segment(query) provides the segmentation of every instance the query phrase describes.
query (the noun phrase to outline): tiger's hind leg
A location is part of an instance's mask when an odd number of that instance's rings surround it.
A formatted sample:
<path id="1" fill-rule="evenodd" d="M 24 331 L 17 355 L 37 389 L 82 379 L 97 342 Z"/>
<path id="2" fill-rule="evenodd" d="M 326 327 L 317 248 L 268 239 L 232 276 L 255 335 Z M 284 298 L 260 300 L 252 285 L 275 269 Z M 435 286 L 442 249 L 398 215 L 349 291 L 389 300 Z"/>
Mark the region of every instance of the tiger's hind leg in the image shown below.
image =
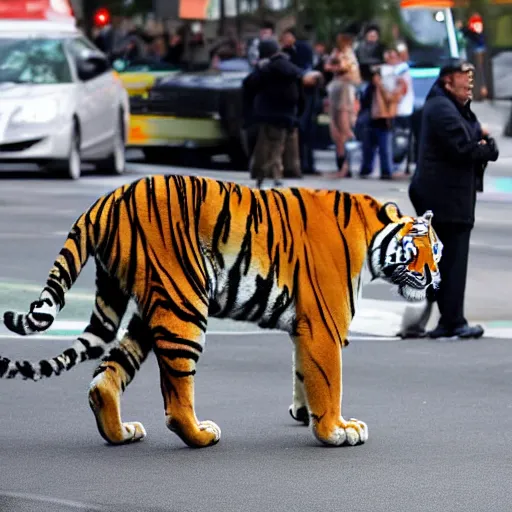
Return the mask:
<path id="1" fill-rule="evenodd" d="M 89 403 L 95 415 L 98 429 L 103 438 L 110 444 L 124 444 L 141 440 L 146 436 L 146 432 L 142 424 L 138 422 L 122 422 L 120 402 L 121 395 L 132 380 L 152 348 L 152 340 L 151 335 L 147 327 L 136 313 L 131 320 L 126 333 L 118 346 L 113 348 L 102 361 L 94 373 L 94 377 L 90 385 L 89 394 Z"/>
<path id="2" fill-rule="evenodd" d="M 368 438 L 368 429 L 365 423 L 354 419 L 345 420 L 341 414 L 342 378 L 342 351 L 339 342 L 328 335 L 320 332 L 314 334 L 310 332 L 302 332 L 297 340 L 298 348 L 298 354 L 304 375 L 304 387 L 306 399 L 309 409 L 313 432 L 316 438 L 324 444 L 338 446 L 363 444 Z M 315 324 L 321 325 L 320 321 Z"/>
<path id="3" fill-rule="evenodd" d="M 78 337 L 78 341 L 82 344 L 85 351 L 82 357 L 85 359 L 99 359 L 104 353 L 109 344 L 115 341 L 123 317 L 126 312 L 129 301 L 129 296 L 120 289 L 118 280 L 107 273 L 100 262 L 96 259 L 96 291 L 95 302 L 89 323 L 82 334 Z"/>
<path id="4" fill-rule="evenodd" d="M 160 369 L 161 386 L 164 402 L 167 427 L 181 438 L 184 443 L 191 447 L 199 448 L 214 445 L 221 439 L 221 429 L 213 421 L 200 421 L 196 418 L 194 403 L 194 377 L 196 370 L 196 363 L 203 350 L 208 310 L 207 305 L 199 308 L 195 309 L 193 316 L 189 313 L 189 321 L 182 320 L 173 315 L 172 311 L 158 309 L 154 314 L 155 321 L 150 321 L 151 328 L 154 341 L 154 349 Z"/>
<path id="5" fill-rule="evenodd" d="M 292 339 L 294 344 L 292 362 L 293 388 L 293 402 L 289 408 L 289 412 L 292 418 L 298 422 L 302 423 L 307 426 L 309 423 L 309 414 L 304 391 L 304 376 L 300 358 L 298 354 L 297 344 L 293 338 Z"/>

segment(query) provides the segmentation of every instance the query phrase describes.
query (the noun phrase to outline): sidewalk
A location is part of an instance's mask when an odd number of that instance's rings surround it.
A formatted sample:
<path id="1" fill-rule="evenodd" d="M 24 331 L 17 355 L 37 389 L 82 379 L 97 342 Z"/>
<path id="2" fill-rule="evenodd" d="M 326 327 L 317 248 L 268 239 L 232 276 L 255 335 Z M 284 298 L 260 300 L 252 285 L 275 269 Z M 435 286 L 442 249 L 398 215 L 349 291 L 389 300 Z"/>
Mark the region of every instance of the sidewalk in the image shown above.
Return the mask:
<path id="1" fill-rule="evenodd" d="M 396 338 L 396 334 L 400 329 L 403 312 L 406 307 L 421 308 L 421 305 L 413 304 L 402 301 L 393 301 L 369 299 L 362 298 L 355 317 L 351 325 L 349 339 L 373 337 L 386 338 Z M 0 338 L 16 338 L 27 342 L 33 339 L 72 339 L 79 335 L 87 325 L 87 321 L 70 319 L 60 319 L 55 321 L 52 327 L 45 333 L 28 337 L 21 338 L 7 330 L 4 325 L 0 325 Z M 207 334 L 238 335 L 246 335 L 263 333 L 270 331 L 258 327 L 254 324 L 226 319 L 209 318 Z M 508 321 L 480 322 L 476 320 L 471 320 L 471 324 L 480 323 L 485 327 L 485 337 L 492 338 L 512 339 L 512 322 Z M 428 327 L 434 327 L 438 321 L 437 311 L 432 317 Z M 121 329 L 120 336 L 125 332 Z"/>
<path id="2" fill-rule="evenodd" d="M 500 160 L 512 158 L 512 138 L 503 136 L 505 125 L 508 119 L 512 105 L 512 101 L 502 100 L 476 102 L 472 103 L 472 109 L 475 113 L 481 124 L 486 125 L 492 136 L 496 139 L 500 152 Z M 512 176 L 512 169 L 510 173 Z"/>

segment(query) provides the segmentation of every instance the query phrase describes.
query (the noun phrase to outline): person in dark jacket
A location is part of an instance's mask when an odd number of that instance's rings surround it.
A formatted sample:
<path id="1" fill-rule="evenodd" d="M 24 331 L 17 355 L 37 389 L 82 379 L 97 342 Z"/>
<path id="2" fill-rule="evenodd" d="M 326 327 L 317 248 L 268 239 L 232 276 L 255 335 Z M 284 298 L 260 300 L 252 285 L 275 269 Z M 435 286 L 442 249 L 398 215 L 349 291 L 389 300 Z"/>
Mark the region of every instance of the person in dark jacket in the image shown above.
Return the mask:
<path id="1" fill-rule="evenodd" d="M 320 84 L 317 80 L 313 85 L 305 87 L 304 92 L 304 110 L 300 119 L 298 132 L 299 138 L 300 165 L 302 174 L 316 174 L 315 162 L 313 149 L 316 123 L 315 119 L 319 112 L 321 103 L 320 97 Z M 289 56 L 291 62 L 304 71 L 307 72 L 313 69 L 314 52 L 310 42 L 297 36 L 294 28 L 290 28 L 281 33 L 281 51 Z M 290 174 L 290 170 L 285 167 L 285 176 Z M 285 155 L 285 161 L 287 161 L 288 152 L 286 150 Z"/>
<path id="2" fill-rule="evenodd" d="M 258 136 L 251 163 L 251 177 L 257 180 L 257 186 L 261 188 L 264 178 L 273 178 L 275 185 L 280 186 L 283 175 L 283 156 L 287 139 L 295 139 L 293 150 L 296 154 L 295 158 L 288 157 L 289 161 L 293 161 L 299 166 L 297 128 L 304 105 L 303 84 L 303 71 L 292 63 L 286 55 L 280 53 L 278 43 L 273 39 L 268 39 L 261 42 L 259 47 L 260 59 L 255 69 L 244 79 L 242 87 L 246 126 L 255 123 L 258 127 Z M 294 172 L 300 176 L 300 166 Z"/>
<path id="3" fill-rule="evenodd" d="M 371 23 L 365 27 L 363 41 L 359 44 L 355 52 L 360 68 L 360 73 L 363 81 L 370 83 L 372 74 L 371 71 L 371 67 L 384 63 L 384 55 L 385 47 L 380 38 L 380 29 L 378 25 Z"/>
<path id="4" fill-rule="evenodd" d="M 479 325 L 469 326 L 464 315 L 464 300 L 471 230 L 475 221 L 476 194 L 483 189 L 483 173 L 488 162 L 497 160 L 499 154 L 495 141 L 481 127 L 470 107 L 473 84 L 473 66 L 462 60 L 454 59 L 442 68 L 438 79 L 427 96 L 423 112 L 419 151 L 418 166 L 410 184 L 409 193 L 411 201 L 417 213 L 432 210 L 434 215 L 432 224 L 444 247 L 440 263 L 441 283 L 435 297 L 431 296 L 422 318 L 408 325 L 404 316 L 401 337 L 413 337 L 425 335 L 425 329 L 435 300 L 441 315 L 437 327 L 426 334 L 432 338 L 477 338 L 483 335 L 483 328 Z"/>

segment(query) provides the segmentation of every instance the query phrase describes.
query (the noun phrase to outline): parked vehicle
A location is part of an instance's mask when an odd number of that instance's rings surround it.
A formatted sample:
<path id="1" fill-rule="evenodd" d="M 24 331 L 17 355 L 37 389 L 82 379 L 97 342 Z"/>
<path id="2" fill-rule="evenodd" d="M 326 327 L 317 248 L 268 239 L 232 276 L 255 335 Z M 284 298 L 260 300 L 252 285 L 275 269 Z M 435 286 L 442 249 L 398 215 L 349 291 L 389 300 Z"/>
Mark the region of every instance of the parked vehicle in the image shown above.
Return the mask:
<path id="1" fill-rule="evenodd" d="M 181 149 L 195 149 L 194 154 L 196 158 L 200 155 L 207 157 L 222 153 L 228 154 L 233 166 L 240 169 L 247 169 L 248 157 L 244 149 L 242 129 L 241 83 L 251 68 L 245 59 L 234 59 L 221 64 L 218 68 L 199 72 L 170 73 L 156 80 L 145 97 L 131 102 L 132 113 L 129 143 L 129 147 L 142 149 L 148 161 L 169 163 L 182 155 Z"/>
<path id="2" fill-rule="evenodd" d="M 118 59 L 113 62 L 114 69 L 118 72 L 123 85 L 127 91 L 130 99 L 140 97 L 145 99 L 151 88 L 159 78 L 173 75 L 179 72 L 179 68 L 165 63 L 159 62 L 149 59 L 142 59 L 132 62 L 122 59 Z"/>
<path id="3" fill-rule="evenodd" d="M 17 8 L 13 11 L 2 9 L 0 21 L 0 162 L 6 163 L 30 162 L 56 171 L 67 178 L 76 179 L 80 178 L 82 162 L 94 163 L 100 170 L 113 174 L 122 174 L 125 169 L 125 147 L 129 117 L 128 95 L 121 81 L 110 65 L 108 59 L 76 28 L 73 16 L 59 16 L 58 21 L 49 21 L 53 1 L 40 12 L 29 11 L 30 19 L 20 19 L 24 1 L 8 0 L 8 6 Z"/>

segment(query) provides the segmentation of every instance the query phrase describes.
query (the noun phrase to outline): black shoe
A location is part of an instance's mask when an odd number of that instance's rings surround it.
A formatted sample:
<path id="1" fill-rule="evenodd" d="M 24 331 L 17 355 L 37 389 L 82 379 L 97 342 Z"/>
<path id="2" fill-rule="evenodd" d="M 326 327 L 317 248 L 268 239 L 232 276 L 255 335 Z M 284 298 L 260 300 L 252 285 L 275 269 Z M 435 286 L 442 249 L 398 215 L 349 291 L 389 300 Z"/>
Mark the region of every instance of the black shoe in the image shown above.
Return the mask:
<path id="1" fill-rule="evenodd" d="M 281 187 L 283 185 L 282 181 L 278 180 L 275 180 L 274 182 L 274 186 L 277 187 Z"/>
<path id="2" fill-rule="evenodd" d="M 256 180 L 256 188 L 261 189 L 264 179 L 262 178 L 260 178 Z"/>
<path id="3" fill-rule="evenodd" d="M 383 173 L 385 174 L 381 174 L 380 177 L 381 180 L 391 180 L 393 179 L 391 174 L 387 173 Z"/>
<path id="4" fill-rule="evenodd" d="M 469 339 L 471 338 L 476 339 L 482 337 L 484 333 L 484 329 L 480 325 L 470 326 L 467 324 L 454 329 L 448 329 L 442 326 L 438 326 L 433 330 L 428 332 L 427 336 L 432 339 L 449 338 Z"/>
<path id="5" fill-rule="evenodd" d="M 454 330 L 458 338 L 463 339 L 468 339 L 470 338 L 477 339 L 483 336 L 484 330 L 481 325 L 475 325 L 473 326 L 465 325 Z"/>

